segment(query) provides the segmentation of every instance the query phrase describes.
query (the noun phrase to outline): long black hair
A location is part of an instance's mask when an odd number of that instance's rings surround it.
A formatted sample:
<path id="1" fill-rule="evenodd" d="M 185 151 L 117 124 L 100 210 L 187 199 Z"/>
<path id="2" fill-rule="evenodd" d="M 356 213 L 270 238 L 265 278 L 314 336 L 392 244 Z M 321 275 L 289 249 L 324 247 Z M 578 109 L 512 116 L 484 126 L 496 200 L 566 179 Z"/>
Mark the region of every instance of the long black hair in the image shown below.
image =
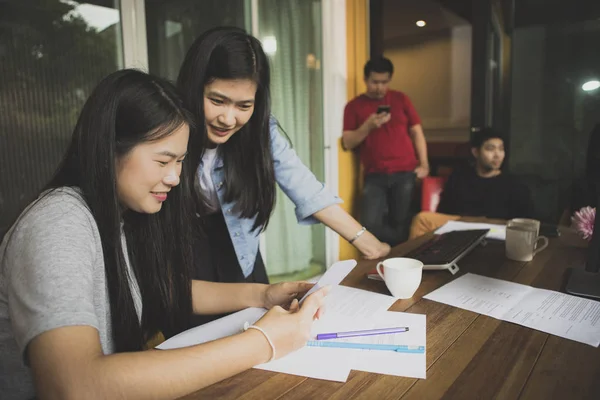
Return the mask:
<path id="1" fill-rule="evenodd" d="M 253 114 L 248 122 L 225 143 L 218 147 L 223 158 L 225 171 L 225 200 L 229 202 L 236 201 L 236 211 L 242 218 L 256 218 L 253 228 L 263 230 L 267 227 L 275 202 L 276 195 L 274 165 L 270 142 L 269 121 L 271 112 L 270 95 L 270 71 L 268 59 L 257 39 L 238 28 L 221 27 L 209 30 L 196 39 L 188 51 L 179 73 L 177 85 L 186 106 L 194 115 L 197 133 L 192 135 L 189 146 L 189 152 L 202 152 L 208 140 L 204 110 L 204 86 L 218 79 L 250 79 L 256 83 L 257 89 Z M 200 211 L 206 208 L 199 204 Z"/>
<path id="2" fill-rule="evenodd" d="M 194 160 L 187 160 L 182 169 L 181 183 L 170 190 L 169 197 L 157 214 L 145 214 L 123 210 L 118 198 L 116 180 L 116 161 L 139 144 L 164 138 L 183 125 L 191 123 L 191 115 L 185 111 L 174 87 L 161 79 L 136 70 L 122 70 L 111 74 L 101 81 L 87 100 L 79 117 L 66 156 L 46 190 L 67 187 L 78 187 L 94 217 L 101 237 L 110 303 L 113 341 L 117 352 L 134 351 L 144 348 L 146 341 L 160 331 L 168 337 L 187 328 L 192 314 L 190 269 L 192 257 L 188 219 L 191 211 L 192 193 L 189 185 L 193 182 Z M 122 230 L 126 236 L 128 257 L 141 291 L 143 310 L 140 325 L 133 301 L 124 251 L 121 240 Z"/>

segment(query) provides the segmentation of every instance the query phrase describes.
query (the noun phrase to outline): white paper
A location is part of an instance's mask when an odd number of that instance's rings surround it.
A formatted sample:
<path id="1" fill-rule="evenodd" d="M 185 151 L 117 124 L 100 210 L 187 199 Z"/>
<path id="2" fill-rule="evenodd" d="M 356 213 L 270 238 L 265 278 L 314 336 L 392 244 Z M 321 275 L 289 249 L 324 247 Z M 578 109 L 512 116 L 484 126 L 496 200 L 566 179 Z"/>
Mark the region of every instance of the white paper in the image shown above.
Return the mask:
<path id="1" fill-rule="evenodd" d="M 410 331 L 396 334 L 338 339 L 350 342 L 425 346 L 426 340 L 425 315 L 386 311 L 397 301 L 393 297 L 344 286 L 333 286 L 324 303 L 325 313 L 322 318 L 314 323 L 311 335 L 313 339 L 320 333 L 408 326 Z M 352 369 L 369 372 L 418 378 L 425 378 L 426 370 L 426 354 L 408 354 L 389 351 L 310 347 L 303 347 L 297 351 L 272 362 L 256 366 L 255 368 L 307 377 L 341 382 L 345 382 Z M 267 310 L 260 308 L 249 308 L 179 334 L 156 347 L 160 349 L 170 349 L 195 345 L 240 333 L 245 322 L 252 324 L 265 314 Z"/>
<path id="2" fill-rule="evenodd" d="M 468 273 L 461 277 L 428 294 L 424 298 L 450 305 L 528 327 L 551 334 L 597 347 L 600 345 L 600 302 L 589 300 L 566 294 L 486 277 Z"/>
<path id="3" fill-rule="evenodd" d="M 426 352 L 419 354 L 400 353 L 392 351 L 312 347 L 305 347 L 277 361 L 255 367 L 255 368 L 316 378 L 345 382 L 350 370 L 355 370 L 390 375 L 426 379 Z M 409 332 L 395 334 L 335 339 L 337 341 L 355 343 L 386 344 L 426 346 L 426 315 L 384 311 L 373 314 L 369 317 L 362 315 L 351 320 L 346 317 L 336 318 L 323 324 L 327 329 L 317 331 L 321 333 L 332 332 L 330 326 L 338 326 L 337 332 L 352 330 L 358 330 L 408 326 Z"/>
<path id="4" fill-rule="evenodd" d="M 384 314 L 389 307 L 396 301 L 393 297 L 344 286 L 334 286 L 329 294 L 325 299 L 324 307 L 325 313 L 322 318 L 314 323 L 312 331 L 312 340 L 318 333 L 333 332 L 338 332 L 358 329 L 357 326 L 363 329 L 371 329 L 369 324 L 380 314 Z M 358 351 L 354 349 L 344 349 L 305 347 L 282 358 L 269 363 L 259 365 L 254 368 L 321 379 L 345 382 L 356 358 Z"/>
<path id="5" fill-rule="evenodd" d="M 340 261 L 333 264 L 318 281 L 302 298 L 299 303 L 302 303 L 306 297 L 315 291 L 322 287 L 329 285 L 338 285 L 350 272 L 358 263 L 354 260 L 346 260 L 344 261 Z"/>
<path id="6" fill-rule="evenodd" d="M 567 338 L 597 347 L 600 345 L 600 302 L 581 298 L 563 293 L 541 289 L 533 289 L 519 304 L 508 312 L 504 320 L 522 325 L 558 336 Z"/>
<path id="7" fill-rule="evenodd" d="M 325 297 L 324 306 L 325 313 L 323 317 L 314 323 L 313 330 L 316 333 L 323 333 L 322 329 L 326 329 L 326 325 L 331 324 L 337 324 L 343 321 L 354 318 L 369 318 L 374 316 L 378 313 L 386 311 L 398 300 L 391 296 L 349 287 L 341 286 L 333 286 L 329 294 Z"/>
<path id="8" fill-rule="evenodd" d="M 468 273 L 461 277 L 452 281 L 438 289 L 424 296 L 424 298 L 493 317 L 499 319 L 503 319 L 504 315 L 513 307 L 517 306 L 520 302 L 533 288 L 529 286 L 519 284 Z"/>
<path id="9" fill-rule="evenodd" d="M 185 331 L 159 344 L 156 348 L 163 350 L 172 349 L 191 346 L 200 344 L 241 333 L 245 322 L 252 324 L 262 317 L 268 311 L 263 308 L 249 308 Z"/>
<path id="10" fill-rule="evenodd" d="M 434 232 L 437 234 L 441 234 L 454 231 L 474 230 L 481 229 L 491 229 L 486 236 L 486 238 L 499 240 L 506 241 L 506 226 L 504 225 L 481 223 L 477 223 L 457 221 L 449 221 L 445 224 Z"/>
<path id="11" fill-rule="evenodd" d="M 325 314 L 321 319 L 315 322 L 312 330 L 313 336 L 328 329 L 332 331 L 341 331 L 347 327 L 355 328 L 357 322 L 370 320 L 379 314 L 384 312 L 396 301 L 393 297 L 344 286 L 333 286 L 331 291 L 325 299 L 324 306 Z M 345 382 L 351 369 L 351 363 L 357 353 L 351 349 L 339 353 L 338 349 L 305 347 L 299 350 L 273 362 L 260 365 L 256 368 L 320 379 Z M 245 322 L 252 324 L 262 317 L 268 311 L 261 308 L 249 308 L 181 333 L 160 344 L 157 348 L 164 350 L 190 346 L 207 342 L 240 333 Z M 362 323 L 357 326 L 368 326 L 366 322 Z"/>
<path id="12" fill-rule="evenodd" d="M 386 312 L 375 315 L 377 317 L 363 321 L 368 324 L 358 322 L 349 330 L 372 329 L 408 326 L 410 331 L 401 333 L 339 339 L 335 340 L 356 343 L 410 345 L 426 347 L 426 315 L 397 312 Z M 345 351 L 355 353 L 351 366 L 353 370 L 399 376 L 426 379 L 426 352 L 419 354 L 402 353 L 391 351 L 344 349 L 334 349 L 341 353 Z"/>
<path id="13" fill-rule="evenodd" d="M 342 382 L 346 382 L 351 369 L 350 364 L 353 354 L 341 354 L 335 351 L 340 349 L 308 347 L 304 347 L 281 358 L 268 363 L 255 366 L 254 368 L 276 372 L 302 376 L 311 378 Z"/>

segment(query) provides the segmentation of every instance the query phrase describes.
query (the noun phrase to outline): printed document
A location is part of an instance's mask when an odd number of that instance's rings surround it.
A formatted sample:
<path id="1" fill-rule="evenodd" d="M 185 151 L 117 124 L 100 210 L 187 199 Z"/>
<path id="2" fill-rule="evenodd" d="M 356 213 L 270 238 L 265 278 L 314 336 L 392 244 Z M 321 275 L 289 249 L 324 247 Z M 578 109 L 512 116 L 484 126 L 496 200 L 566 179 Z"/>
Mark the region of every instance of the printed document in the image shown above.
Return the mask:
<path id="1" fill-rule="evenodd" d="M 482 314 L 583 343 L 596 347 L 600 346 L 600 302 L 586 299 L 554 291 L 536 288 L 529 286 L 468 273 L 428 294 L 424 298 Z"/>

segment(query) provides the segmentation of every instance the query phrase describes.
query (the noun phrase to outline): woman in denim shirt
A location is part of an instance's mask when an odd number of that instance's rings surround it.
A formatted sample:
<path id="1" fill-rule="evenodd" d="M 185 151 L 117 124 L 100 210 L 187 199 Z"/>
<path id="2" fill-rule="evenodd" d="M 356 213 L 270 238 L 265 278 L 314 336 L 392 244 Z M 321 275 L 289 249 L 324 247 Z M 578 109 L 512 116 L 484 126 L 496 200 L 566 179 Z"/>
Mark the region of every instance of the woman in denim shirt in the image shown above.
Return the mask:
<path id="1" fill-rule="evenodd" d="M 324 223 L 352 243 L 369 259 L 386 256 L 390 250 L 389 246 L 379 241 L 338 205 L 342 201 L 326 189 L 303 163 L 277 129 L 277 123 L 270 113 L 270 73 L 268 60 L 258 40 L 241 29 L 233 28 L 216 28 L 205 33 L 192 44 L 181 68 L 177 82 L 186 106 L 195 116 L 197 125 L 189 146 L 190 152 L 205 148 L 198 174 L 198 181 L 201 200 L 198 205 L 198 214 L 209 236 L 210 248 L 197 248 L 196 278 L 224 282 L 249 281 L 267 283 L 268 279 L 259 251 L 259 235 L 266 227 L 275 203 L 276 182 L 295 205 L 297 218 L 300 224 Z"/>

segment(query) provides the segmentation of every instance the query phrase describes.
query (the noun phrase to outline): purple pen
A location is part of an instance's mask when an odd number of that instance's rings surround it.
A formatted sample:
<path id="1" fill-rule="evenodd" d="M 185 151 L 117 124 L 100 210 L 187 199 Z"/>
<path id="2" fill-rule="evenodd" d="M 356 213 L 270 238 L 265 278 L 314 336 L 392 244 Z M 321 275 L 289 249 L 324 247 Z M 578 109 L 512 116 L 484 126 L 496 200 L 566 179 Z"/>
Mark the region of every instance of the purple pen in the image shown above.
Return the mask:
<path id="1" fill-rule="evenodd" d="M 368 330 L 356 331 L 318 334 L 316 338 L 318 340 L 323 340 L 341 338 L 361 336 L 366 336 L 386 334 L 400 333 L 409 331 L 409 327 L 397 327 L 395 328 L 385 328 Z"/>

